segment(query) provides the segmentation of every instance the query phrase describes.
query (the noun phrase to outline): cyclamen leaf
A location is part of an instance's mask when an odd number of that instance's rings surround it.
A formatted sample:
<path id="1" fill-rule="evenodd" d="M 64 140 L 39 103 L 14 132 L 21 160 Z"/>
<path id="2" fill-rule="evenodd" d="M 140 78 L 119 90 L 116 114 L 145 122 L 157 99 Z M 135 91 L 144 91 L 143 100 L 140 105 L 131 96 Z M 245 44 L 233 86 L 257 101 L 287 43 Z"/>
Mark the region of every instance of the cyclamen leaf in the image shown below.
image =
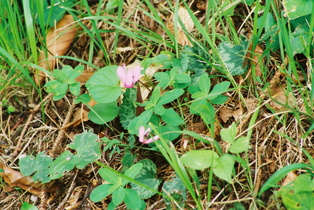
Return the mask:
<path id="1" fill-rule="evenodd" d="M 44 154 L 44 152 L 40 152 L 36 157 L 32 156 L 27 156 L 25 157 L 20 159 L 19 163 L 20 169 L 22 174 L 28 176 L 34 174 L 33 179 L 35 181 L 41 181 L 42 183 L 46 183 L 50 181 L 49 175 L 48 168 L 51 164 L 53 160 L 52 158 Z"/>
<path id="2" fill-rule="evenodd" d="M 242 44 L 236 45 L 231 44 L 228 42 L 223 42 L 219 44 L 218 49 L 225 66 L 232 76 L 239 75 L 240 75 L 246 72 L 246 71 L 247 70 L 242 67 L 244 60 L 246 51 L 247 41 L 245 42 L 240 43 Z"/>
<path id="3" fill-rule="evenodd" d="M 58 157 L 54 160 L 49 169 L 49 172 L 51 179 L 57 179 L 63 176 L 65 172 L 67 172 L 71 170 L 75 167 L 75 161 L 73 158 L 74 155 L 69 151 L 65 151 Z"/>
<path id="4" fill-rule="evenodd" d="M 136 109 L 134 103 L 135 105 L 136 97 L 136 92 L 137 92 L 135 88 L 127 88 L 123 98 L 123 103 L 121 104 L 119 114 L 120 122 L 124 129 L 128 129 L 128 127 L 130 123 L 136 116 Z"/>
<path id="5" fill-rule="evenodd" d="M 156 166 L 152 161 L 148 159 L 145 159 L 140 161 L 136 164 L 141 164 L 142 168 L 141 169 L 137 174 L 135 178 L 135 180 L 140 182 L 144 184 L 149 187 L 153 188 L 153 189 L 157 190 L 159 185 L 161 181 L 157 179 L 156 178 L 156 170 L 157 170 Z M 149 198 L 155 194 L 155 192 L 148 190 L 145 188 L 133 183 L 130 183 L 133 190 L 135 190 L 138 194 L 140 198 L 145 199 Z"/>
<path id="6" fill-rule="evenodd" d="M 291 19 L 295 19 L 299 17 L 307 15 L 313 13 L 312 9 L 313 7 L 313 1 L 311 0 L 297 0 L 299 1 L 291 0 L 286 0 L 284 1 L 283 2 L 283 7 L 284 5 L 286 15 Z"/>
<path id="7" fill-rule="evenodd" d="M 80 169 L 84 168 L 86 165 L 91 163 L 95 161 L 100 158 L 101 154 L 100 146 L 101 142 L 97 142 L 98 138 L 98 136 L 94 134 L 90 131 L 84 131 L 82 134 L 76 135 L 74 140 L 73 143 L 69 144 L 68 147 L 77 151 L 73 158 L 75 162 L 76 168 Z"/>

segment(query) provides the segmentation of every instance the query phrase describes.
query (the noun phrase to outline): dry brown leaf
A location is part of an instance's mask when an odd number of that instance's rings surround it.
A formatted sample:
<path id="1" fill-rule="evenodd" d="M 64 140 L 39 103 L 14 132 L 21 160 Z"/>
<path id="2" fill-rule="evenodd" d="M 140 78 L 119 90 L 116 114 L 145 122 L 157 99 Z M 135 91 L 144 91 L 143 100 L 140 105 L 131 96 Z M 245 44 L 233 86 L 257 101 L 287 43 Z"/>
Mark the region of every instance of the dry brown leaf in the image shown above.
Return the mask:
<path id="1" fill-rule="evenodd" d="M 35 183 L 32 179 L 31 177 L 22 175 L 20 172 L 6 166 L 2 163 L 0 163 L 0 168 L 5 172 L 0 172 L 0 176 L 2 176 L 4 180 L 8 185 L 7 189 L 5 190 L 10 191 L 14 190 L 13 187 L 20 187 L 20 188 L 29 192 L 35 195 L 39 195 L 41 191 L 40 190 L 41 186 L 44 186 L 40 183 Z M 51 182 L 44 185 L 48 190 L 49 191 L 54 191 L 53 186 L 54 182 Z"/>
<path id="2" fill-rule="evenodd" d="M 94 72 L 93 71 L 85 70 L 84 70 L 80 76 L 79 75 L 76 79 L 75 78 L 76 82 L 84 83 L 92 76 Z"/>
<path id="3" fill-rule="evenodd" d="M 80 204 L 81 206 L 82 201 L 79 201 L 80 198 L 82 194 L 84 187 L 80 186 L 79 186 L 75 188 L 71 194 L 70 198 L 69 199 L 67 202 L 65 209 L 67 210 L 76 209 Z"/>
<path id="4" fill-rule="evenodd" d="M 66 129 L 72 126 L 75 127 L 83 122 L 85 122 L 89 120 L 88 116 L 89 110 L 87 110 L 83 108 L 79 108 L 74 114 L 73 120 L 65 125 L 62 129 Z"/>
<path id="5" fill-rule="evenodd" d="M 187 31 L 188 32 L 192 32 L 194 28 L 194 23 L 190 16 L 188 12 L 184 7 L 180 7 L 178 11 L 178 15 L 182 21 Z M 192 45 L 190 41 L 186 35 L 180 24 L 178 24 L 177 34 L 178 38 L 178 43 L 183 46 L 186 45 L 192 46 Z M 174 15 L 171 15 L 170 19 L 169 17 L 166 23 L 166 26 L 169 30 L 171 32 L 174 34 Z"/>
<path id="6" fill-rule="evenodd" d="M 52 70 L 55 66 L 58 60 L 53 56 L 61 56 L 65 54 L 73 41 L 76 35 L 77 29 L 74 23 L 74 18 L 70 15 L 66 15 L 57 23 L 56 27 L 51 28 L 48 32 L 46 36 L 46 42 L 48 53 L 48 57 L 46 57 L 43 50 L 39 56 L 39 66 L 40 66 L 47 70 Z M 34 78 L 37 85 L 42 84 L 46 76 L 44 72 L 40 71 L 36 71 Z M 45 59 L 48 58 L 48 60 Z"/>
<path id="7" fill-rule="evenodd" d="M 272 101 L 270 101 L 269 105 L 274 109 L 275 109 L 279 111 L 283 111 L 286 109 L 285 105 L 292 107 L 294 107 L 296 104 L 296 100 L 292 92 L 289 92 L 287 96 L 286 93 L 287 92 L 286 88 L 279 85 L 277 85 L 273 87 L 271 91 Z"/>
<path id="8" fill-rule="evenodd" d="M 74 114 L 73 120 L 67 124 L 63 127 L 62 128 L 62 129 L 66 129 L 72 126 L 75 127 L 83 122 L 85 122 L 89 120 L 88 116 L 89 110 L 87 108 L 83 107 L 82 107 L 77 110 L 76 111 Z M 90 99 L 92 100 L 87 104 L 91 107 L 92 107 L 97 103 L 94 99 Z"/>
<path id="9" fill-rule="evenodd" d="M 290 171 L 287 175 L 282 184 L 280 185 L 285 186 L 294 181 L 295 181 L 295 180 L 298 176 L 294 171 Z"/>
<path id="10" fill-rule="evenodd" d="M 223 107 L 220 109 L 219 116 L 224 123 L 228 123 L 227 122 L 232 116 L 237 122 L 243 115 L 243 110 L 239 103 L 233 110 L 229 109 L 225 107 Z"/>

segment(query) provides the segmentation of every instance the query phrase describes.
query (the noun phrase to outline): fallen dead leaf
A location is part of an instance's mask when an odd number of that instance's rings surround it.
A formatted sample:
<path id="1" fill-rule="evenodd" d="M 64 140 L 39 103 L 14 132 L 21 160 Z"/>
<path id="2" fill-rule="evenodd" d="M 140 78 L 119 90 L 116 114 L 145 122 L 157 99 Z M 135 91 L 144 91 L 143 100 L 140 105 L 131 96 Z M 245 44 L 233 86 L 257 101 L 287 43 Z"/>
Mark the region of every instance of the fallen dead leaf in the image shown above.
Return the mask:
<path id="1" fill-rule="evenodd" d="M 294 181 L 295 181 L 295 180 L 298 176 L 294 171 L 290 171 L 287 175 L 285 179 L 284 180 L 281 185 L 284 186 L 285 186 Z"/>
<path id="2" fill-rule="evenodd" d="M 76 79 L 75 78 L 76 82 L 84 83 L 92 76 L 94 72 L 93 71 L 85 70 L 84 70 L 80 76 L 79 75 Z"/>
<path id="3" fill-rule="evenodd" d="M 51 70 L 54 69 L 57 62 L 57 59 L 53 56 L 61 56 L 65 54 L 73 41 L 76 35 L 77 29 L 74 23 L 74 18 L 70 15 L 64 15 L 64 17 L 57 23 L 55 27 L 51 28 L 48 32 L 46 36 L 46 45 L 48 53 L 47 58 L 43 50 L 39 56 L 39 66 L 40 66 L 47 70 Z M 36 70 L 34 77 L 35 81 L 37 85 L 42 84 L 46 76 L 44 72 Z"/>
<path id="4" fill-rule="evenodd" d="M 4 180 L 7 184 L 5 190 L 10 191 L 14 190 L 13 186 L 14 187 L 18 187 L 29 192 L 34 195 L 40 195 L 41 191 L 40 189 L 41 189 L 44 185 L 47 190 L 47 192 L 54 191 L 56 190 L 54 186 L 53 187 L 54 183 L 53 181 L 49 183 L 43 185 L 39 182 L 35 183 L 32 179 L 31 177 L 22 175 L 20 172 L 13 169 L 4 165 L 3 163 L 0 163 L 0 167 L 3 171 L 4 172 L 0 172 L 0 176 L 2 176 Z"/>
<path id="5" fill-rule="evenodd" d="M 184 25 L 187 32 L 192 32 L 194 28 L 194 23 L 190 16 L 188 12 L 184 7 L 180 7 L 178 11 L 178 15 L 182 21 Z M 190 41 L 186 35 L 180 24 L 178 23 L 177 29 L 178 43 L 183 46 L 186 45 L 192 46 L 191 42 Z M 174 34 L 175 30 L 174 29 L 174 15 L 172 14 L 168 19 L 166 23 L 166 25 L 170 32 Z"/>
<path id="6" fill-rule="evenodd" d="M 75 127 L 83 122 L 85 122 L 89 120 L 88 116 L 89 110 L 85 109 L 81 107 L 74 113 L 73 119 L 72 121 L 68 123 L 64 126 L 63 125 L 62 129 L 66 129 L 72 126 Z"/>
<path id="7" fill-rule="evenodd" d="M 279 111 L 283 111 L 286 110 L 286 106 L 294 107 L 296 104 L 296 100 L 292 92 L 289 92 L 286 96 L 287 89 L 286 91 L 286 87 L 282 87 L 281 85 L 275 85 L 271 90 L 271 97 L 272 99 L 269 104 L 272 108 Z"/>
<path id="8" fill-rule="evenodd" d="M 85 122 L 89 120 L 88 116 L 89 110 L 85 107 L 81 107 L 74 113 L 73 118 L 74 119 L 63 127 L 62 128 L 62 129 L 66 129 L 72 126 L 75 127 L 82 123 L 83 122 Z M 92 100 L 87 104 L 91 107 L 92 107 L 97 103 L 94 99 L 90 99 Z"/>
<path id="9" fill-rule="evenodd" d="M 79 186 L 75 188 L 71 194 L 71 195 L 68 201 L 67 202 L 65 209 L 68 210 L 76 209 L 80 204 L 81 206 L 82 201 L 79 201 L 79 200 L 81 197 L 84 187 L 83 186 Z"/>

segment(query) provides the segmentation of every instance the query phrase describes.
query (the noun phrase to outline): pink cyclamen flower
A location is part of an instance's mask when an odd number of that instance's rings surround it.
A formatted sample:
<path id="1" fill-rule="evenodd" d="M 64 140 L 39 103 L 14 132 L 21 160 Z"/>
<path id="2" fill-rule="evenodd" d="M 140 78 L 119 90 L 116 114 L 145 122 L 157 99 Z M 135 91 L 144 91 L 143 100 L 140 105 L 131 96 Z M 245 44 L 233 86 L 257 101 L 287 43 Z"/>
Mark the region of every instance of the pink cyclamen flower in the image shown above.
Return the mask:
<path id="1" fill-rule="evenodd" d="M 144 126 L 141 126 L 139 129 L 139 141 L 144 144 L 148 144 L 153 142 L 157 140 L 158 140 L 159 136 L 157 135 L 153 137 L 149 138 L 148 139 L 151 129 L 149 128 L 146 129 L 146 131 Z"/>
<path id="2" fill-rule="evenodd" d="M 124 63 L 123 65 L 118 67 L 117 72 L 118 77 L 120 78 L 123 83 L 124 87 L 128 88 L 132 88 L 137 81 L 138 81 L 141 76 L 141 66 L 139 65 L 135 67 L 132 69 L 127 69 Z"/>

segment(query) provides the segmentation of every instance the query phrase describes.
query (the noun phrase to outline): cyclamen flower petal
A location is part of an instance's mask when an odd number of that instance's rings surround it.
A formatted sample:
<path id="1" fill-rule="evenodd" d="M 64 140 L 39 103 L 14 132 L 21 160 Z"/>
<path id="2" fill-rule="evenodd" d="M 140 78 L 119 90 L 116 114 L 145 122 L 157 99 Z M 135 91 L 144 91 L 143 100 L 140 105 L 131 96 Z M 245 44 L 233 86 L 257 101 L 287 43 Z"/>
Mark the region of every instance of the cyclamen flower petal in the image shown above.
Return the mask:
<path id="1" fill-rule="evenodd" d="M 141 66 L 139 65 L 137 66 L 133 69 L 127 69 L 124 63 L 123 66 L 119 66 L 117 70 L 117 74 L 119 78 L 120 78 L 122 82 L 124 87 L 128 88 L 132 88 L 136 82 L 140 79 L 141 75 Z"/>
<path id="2" fill-rule="evenodd" d="M 149 136 L 151 129 L 149 128 L 146 129 L 146 131 L 144 126 L 141 126 L 139 129 L 139 141 L 144 144 L 148 144 L 154 142 L 156 140 L 158 140 L 159 136 L 157 135 L 148 139 L 147 139 Z"/>

